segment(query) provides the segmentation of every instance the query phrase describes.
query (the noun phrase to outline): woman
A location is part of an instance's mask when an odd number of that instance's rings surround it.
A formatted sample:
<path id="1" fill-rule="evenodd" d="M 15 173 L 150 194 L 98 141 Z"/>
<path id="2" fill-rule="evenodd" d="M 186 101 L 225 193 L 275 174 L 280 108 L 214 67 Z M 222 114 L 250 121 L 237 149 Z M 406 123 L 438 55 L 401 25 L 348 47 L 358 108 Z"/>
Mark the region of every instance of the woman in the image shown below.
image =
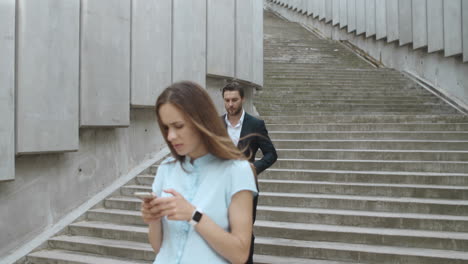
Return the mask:
<path id="1" fill-rule="evenodd" d="M 253 172 L 248 162 L 241 152 L 234 146 L 217 114 L 214 104 L 205 90 L 193 82 L 180 82 L 167 87 L 158 98 L 156 104 L 156 112 L 159 126 L 173 157 L 165 160 L 159 167 L 153 186 L 154 198 L 145 200 L 142 204 L 142 218 L 149 226 L 149 240 L 157 255 L 154 263 L 245 263 L 249 253 L 252 230 L 252 201 L 257 192 Z"/>

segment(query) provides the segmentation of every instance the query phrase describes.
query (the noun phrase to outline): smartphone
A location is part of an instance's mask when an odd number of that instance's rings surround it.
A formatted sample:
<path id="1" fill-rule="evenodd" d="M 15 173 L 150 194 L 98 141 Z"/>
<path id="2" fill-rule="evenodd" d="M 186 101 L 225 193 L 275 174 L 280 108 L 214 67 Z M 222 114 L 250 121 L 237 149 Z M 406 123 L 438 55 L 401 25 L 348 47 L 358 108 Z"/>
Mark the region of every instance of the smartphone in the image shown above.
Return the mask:
<path id="1" fill-rule="evenodd" d="M 155 197 L 151 192 L 134 192 L 134 196 L 135 196 L 141 199 L 141 200 L 150 199 L 151 199 Z"/>

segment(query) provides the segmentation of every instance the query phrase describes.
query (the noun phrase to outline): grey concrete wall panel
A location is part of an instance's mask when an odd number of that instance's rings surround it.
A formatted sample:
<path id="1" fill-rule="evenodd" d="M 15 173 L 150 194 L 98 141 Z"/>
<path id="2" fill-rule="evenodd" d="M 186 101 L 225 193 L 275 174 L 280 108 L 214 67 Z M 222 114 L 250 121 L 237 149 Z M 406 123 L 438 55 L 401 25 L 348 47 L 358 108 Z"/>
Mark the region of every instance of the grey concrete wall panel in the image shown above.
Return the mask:
<path id="1" fill-rule="evenodd" d="M 26 0 L 17 1 L 18 14 L 17 35 L 17 98 L 16 113 L 17 119 L 17 142 L 16 151 L 21 154 L 36 153 L 70 151 L 77 150 L 79 145 L 79 38 L 80 4 L 79 0 L 64 1 L 60 0 L 25 1 Z"/>
<path id="2" fill-rule="evenodd" d="M 2 0 L 0 6 L 0 93 L 0 121 L 0 147 L 0 181 L 14 179 L 15 171 L 15 84 L 14 74 L 15 68 L 15 0 Z"/>
<path id="3" fill-rule="evenodd" d="M 374 36 L 376 33 L 376 13 L 375 0 L 366 0 L 366 37 Z"/>
<path id="4" fill-rule="evenodd" d="M 412 42 L 413 38 L 412 27 L 412 1 L 404 0 L 399 0 L 398 6 L 399 12 L 399 44 L 402 45 L 408 44 Z"/>
<path id="5" fill-rule="evenodd" d="M 207 4 L 206 0 L 173 0 L 173 62 L 172 69 L 174 82 L 185 80 L 190 80 L 196 82 L 205 87 L 206 79 L 206 38 L 207 34 L 206 29 L 206 18 Z"/>
<path id="6" fill-rule="evenodd" d="M 413 35 L 413 48 L 415 49 L 427 46 L 427 4 L 426 0 L 412 0 L 412 13 Z"/>
<path id="7" fill-rule="evenodd" d="M 314 8 L 313 8 L 314 6 L 313 5 L 314 1 L 307 1 L 306 4 L 307 15 L 313 15 Z"/>
<path id="8" fill-rule="evenodd" d="M 386 13 L 386 0 L 376 0 L 376 39 L 378 40 L 386 37 L 387 36 Z"/>
<path id="9" fill-rule="evenodd" d="M 444 0 L 444 50 L 445 56 L 449 56 L 456 55 L 462 53 L 462 11 L 461 0 Z"/>
<path id="10" fill-rule="evenodd" d="M 348 25 L 348 15 L 347 13 L 348 9 L 347 4 L 348 6 L 347 0 L 340 0 L 340 19 L 339 17 L 340 23 L 340 28 L 342 28 Z"/>
<path id="11" fill-rule="evenodd" d="M 366 16 L 365 12 L 366 8 L 366 4 L 365 0 L 356 0 L 356 34 L 358 35 L 364 33 L 366 29 Z"/>
<path id="12" fill-rule="evenodd" d="M 443 13 L 443 0 L 427 0 L 427 22 L 428 30 L 427 28 L 428 34 L 428 53 L 442 50 L 444 48 Z"/>
<path id="13" fill-rule="evenodd" d="M 149 107 L 154 106 L 155 100 L 161 91 L 172 82 L 171 75 L 172 23 L 172 0 L 132 0 L 132 40 L 131 95 L 131 105 L 137 107 Z M 219 55 L 218 59 L 222 61 L 223 57 Z M 225 48 L 230 43 L 224 43 Z"/>
<path id="14" fill-rule="evenodd" d="M 387 42 L 391 42 L 395 41 L 399 39 L 399 14 L 398 1 L 394 0 L 386 0 L 386 15 L 387 37 Z"/>
<path id="15" fill-rule="evenodd" d="M 252 82 L 260 86 L 263 86 L 263 1 L 252 1 L 253 19 L 253 80 Z"/>
<path id="16" fill-rule="evenodd" d="M 333 1 L 332 4 L 333 14 L 332 25 L 336 26 L 339 22 L 340 10 L 340 0 L 331 0 Z"/>
<path id="17" fill-rule="evenodd" d="M 333 6 L 332 1 L 328 0 L 325 1 L 326 17 L 325 22 L 328 23 L 332 21 L 333 15 Z"/>
<path id="18" fill-rule="evenodd" d="M 313 18 L 318 18 L 320 13 L 319 4 L 319 0 L 312 0 L 314 8 L 312 9 L 314 9 L 313 14 Z"/>
<path id="19" fill-rule="evenodd" d="M 300 4 L 301 5 L 300 8 L 303 14 L 306 14 L 307 12 L 307 1 L 309 0 L 302 0 Z M 262 1 L 257 1 L 260 2 L 264 2 Z M 253 2 L 255 2 L 254 0 Z"/>
<path id="20" fill-rule="evenodd" d="M 328 0 L 319 0 L 319 18 L 320 20 L 324 20 L 326 17 L 326 1 Z"/>
<path id="21" fill-rule="evenodd" d="M 348 23 L 348 32 L 352 32 L 356 30 L 356 0 L 349 0 L 347 5 L 348 11 L 347 9 Z"/>
<path id="22" fill-rule="evenodd" d="M 236 22 L 236 78 L 248 81 L 253 81 L 253 62 L 253 31 L 253 13 L 251 0 L 236 0 L 236 15 L 237 13 Z"/>
<path id="23" fill-rule="evenodd" d="M 81 126 L 106 126 L 115 127 L 128 126 L 130 121 L 130 30 L 131 4 L 130 0 L 83 0 L 81 18 L 81 77 L 80 102 Z"/>
<path id="24" fill-rule="evenodd" d="M 207 73 L 218 76 L 235 77 L 235 1 L 229 0 L 208 0 L 208 14 L 207 49 Z"/>
<path id="25" fill-rule="evenodd" d="M 466 62 L 468 61 L 468 0 L 467 2 L 466 0 L 462 2 L 462 21 L 463 39 L 463 61 Z"/>

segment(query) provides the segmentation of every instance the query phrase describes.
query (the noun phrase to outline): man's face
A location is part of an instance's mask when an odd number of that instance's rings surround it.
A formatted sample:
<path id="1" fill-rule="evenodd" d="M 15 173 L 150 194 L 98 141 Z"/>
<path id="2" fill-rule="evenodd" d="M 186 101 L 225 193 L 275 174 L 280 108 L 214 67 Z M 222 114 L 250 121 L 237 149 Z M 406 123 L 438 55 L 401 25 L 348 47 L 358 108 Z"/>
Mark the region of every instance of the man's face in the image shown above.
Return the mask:
<path id="1" fill-rule="evenodd" d="M 243 106 L 244 98 L 241 98 L 241 97 L 238 91 L 225 91 L 223 95 L 224 103 L 226 111 L 229 116 L 235 116 L 241 113 Z"/>

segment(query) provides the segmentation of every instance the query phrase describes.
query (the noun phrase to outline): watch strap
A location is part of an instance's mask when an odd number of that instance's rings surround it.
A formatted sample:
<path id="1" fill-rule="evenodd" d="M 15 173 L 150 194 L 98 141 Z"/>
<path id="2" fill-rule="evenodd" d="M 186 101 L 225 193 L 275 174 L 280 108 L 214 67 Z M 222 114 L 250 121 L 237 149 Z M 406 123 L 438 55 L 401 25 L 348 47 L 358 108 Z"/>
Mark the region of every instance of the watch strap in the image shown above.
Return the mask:
<path id="1" fill-rule="evenodd" d="M 192 216 L 189 222 L 192 226 L 193 226 L 197 225 L 200 221 L 203 215 L 202 211 L 198 208 L 196 208 L 192 214 Z"/>

